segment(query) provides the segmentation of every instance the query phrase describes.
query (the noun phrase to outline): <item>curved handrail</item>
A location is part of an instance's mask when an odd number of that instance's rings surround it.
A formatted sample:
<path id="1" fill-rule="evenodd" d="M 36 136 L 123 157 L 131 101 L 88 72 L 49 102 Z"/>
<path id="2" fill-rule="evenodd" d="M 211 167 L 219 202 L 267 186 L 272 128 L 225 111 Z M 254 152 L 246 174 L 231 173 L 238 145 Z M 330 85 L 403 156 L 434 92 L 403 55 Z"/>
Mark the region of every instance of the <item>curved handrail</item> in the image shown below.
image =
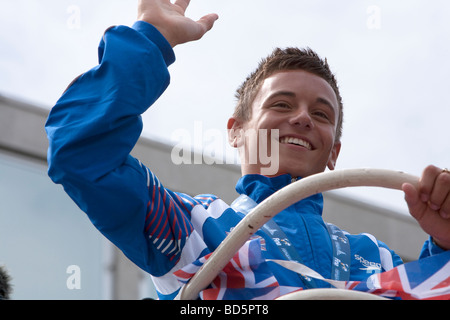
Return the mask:
<path id="1" fill-rule="evenodd" d="M 332 288 L 334 289 L 326 288 L 321 289 L 313 289 L 303 290 L 287 294 L 280 297 L 275 300 L 389 300 L 381 296 L 376 295 L 360 291 Z"/>
<path id="2" fill-rule="evenodd" d="M 196 299 L 200 291 L 206 288 L 252 235 L 268 221 L 277 214 L 294 203 L 315 194 L 330 190 L 348 187 L 365 186 L 381 187 L 400 190 L 403 183 L 409 183 L 415 185 L 418 183 L 418 177 L 401 172 L 382 169 L 344 169 L 316 174 L 302 179 L 283 188 L 272 195 L 263 201 L 241 220 L 233 230 L 216 249 L 190 281 L 184 286 L 179 294 L 179 299 L 188 300 Z"/>

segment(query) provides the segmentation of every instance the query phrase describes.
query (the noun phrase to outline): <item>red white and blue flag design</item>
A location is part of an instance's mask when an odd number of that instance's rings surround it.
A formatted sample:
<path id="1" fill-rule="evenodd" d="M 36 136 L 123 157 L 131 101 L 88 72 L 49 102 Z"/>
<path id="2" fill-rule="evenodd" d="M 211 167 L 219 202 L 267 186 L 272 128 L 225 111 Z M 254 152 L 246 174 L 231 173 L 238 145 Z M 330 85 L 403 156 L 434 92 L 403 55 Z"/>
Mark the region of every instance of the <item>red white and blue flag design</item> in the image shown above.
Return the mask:
<path id="1" fill-rule="evenodd" d="M 364 282 L 348 282 L 347 289 L 362 291 L 390 298 L 400 298 L 404 300 L 450 300 L 450 251 L 401 265 L 386 272 L 375 274 L 370 277 Z"/>
<path id="2" fill-rule="evenodd" d="M 342 284 L 346 289 L 365 292 L 393 299 L 414 300 L 450 300 L 450 252 L 445 252 L 440 254 L 401 265 L 386 272 L 374 274 L 365 281 L 349 281 Z M 216 278 L 208 289 L 203 290 L 200 294 L 201 299 L 210 300 L 225 299 L 223 300 L 242 299 L 272 300 L 280 297 L 280 287 L 266 262 L 261 255 L 260 245 L 257 239 L 246 243 L 233 258 Z M 211 253 L 174 273 L 180 282 L 187 283 L 211 255 Z"/>
<path id="3" fill-rule="evenodd" d="M 200 298 L 206 300 L 233 300 L 240 299 L 269 300 L 274 299 L 280 295 L 278 282 L 272 273 L 269 267 L 262 257 L 260 244 L 258 238 L 246 243 L 235 255 L 232 259 L 219 274 L 211 284 L 210 288 L 203 290 L 200 294 Z M 212 254 L 208 254 L 174 273 L 178 280 L 183 283 L 187 283 L 191 279 L 204 263 Z"/>

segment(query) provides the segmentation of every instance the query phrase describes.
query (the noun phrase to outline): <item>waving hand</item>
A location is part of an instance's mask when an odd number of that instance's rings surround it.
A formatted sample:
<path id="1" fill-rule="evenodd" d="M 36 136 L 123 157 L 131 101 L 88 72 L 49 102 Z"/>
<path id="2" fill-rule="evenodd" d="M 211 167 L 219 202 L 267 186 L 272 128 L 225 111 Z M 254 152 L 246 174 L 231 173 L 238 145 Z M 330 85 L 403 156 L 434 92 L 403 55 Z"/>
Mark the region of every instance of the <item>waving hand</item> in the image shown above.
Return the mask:
<path id="1" fill-rule="evenodd" d="M 185 12 L 191 0 L 178 0 L 173 3 L 169 0 L 139 0 L 138 9 L 138 20 L 146 21 L 158 29 L 173 47 L 177 45 L 202 38 L 204 34 L 212 28 L 214 23 L 218 18 L 218 14 L 207 14 L 197 21 L 195 21 L 185 16 Z"/>

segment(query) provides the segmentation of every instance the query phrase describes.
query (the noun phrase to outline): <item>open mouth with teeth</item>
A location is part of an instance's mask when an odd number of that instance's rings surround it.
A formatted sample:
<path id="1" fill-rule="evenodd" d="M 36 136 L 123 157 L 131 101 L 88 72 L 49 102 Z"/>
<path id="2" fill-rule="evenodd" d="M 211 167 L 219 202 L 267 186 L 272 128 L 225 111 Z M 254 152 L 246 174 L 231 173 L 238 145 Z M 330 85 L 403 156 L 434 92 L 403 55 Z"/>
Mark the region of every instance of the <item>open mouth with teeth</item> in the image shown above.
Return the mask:
<path id="1" fill-rule="evenodd" d="M 311 144 L 309 142 L 299 138 L 291 137 L 287 136 L 281 138 L 280 141 L 281 144 L 290 144 L 300 146 L 305 148 L 309 150 L 312 150 L 313 148 Z"/>

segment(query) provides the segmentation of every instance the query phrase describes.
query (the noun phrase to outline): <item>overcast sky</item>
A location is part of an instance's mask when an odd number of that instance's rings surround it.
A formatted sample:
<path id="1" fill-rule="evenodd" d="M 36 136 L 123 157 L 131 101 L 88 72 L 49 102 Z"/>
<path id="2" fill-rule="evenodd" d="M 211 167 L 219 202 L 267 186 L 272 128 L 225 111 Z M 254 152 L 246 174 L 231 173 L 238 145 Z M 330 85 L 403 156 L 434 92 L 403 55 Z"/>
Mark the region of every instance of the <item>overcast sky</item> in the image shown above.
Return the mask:
<path id="1" fill-rule="evenodd" d="M 171 137 L 177 130 L 184 129 L 194 134 L 194 123 L 201 124 L 203 130 L 223 130 L 223 141 L 217 152 L 225 152 L 226 123 L 234 108 L 234 91 L 259 61 L 276 47 L 296 46 L 312 48 L 327 59 L 338 79 L 344 101 L 345 121 L 341 152 L 336 169 L 367 167 L 393 169 L 419 175 L 427 164 L 450 167 L 450 103 L 449 99 L 450 49 L 450 2 L 445 0 L 395 0 L 276 0 L 192 0 L 188 15 L 196 19 L 206 13 L 215 12 L 221 17 L 212 31 L 200 41 L 177 47 L 175 51 L 178 60 L 170 68 L 172 83 L 161 99 L 144 115 L 144 135 L 168 143 L 177 144 Z M 2 0 L 0 14 L 0 93 L 51 108 L 71 80 L 97 63 L 97 46 L 105 29 L 116 24 L 132 25 L 136 15 L 136 0 L 18 0 L 12 1 Z M 377 189 L 353 189 L 343 191 L 346 195 L 398 210 L 406 210 L 401 193 Z"/>

